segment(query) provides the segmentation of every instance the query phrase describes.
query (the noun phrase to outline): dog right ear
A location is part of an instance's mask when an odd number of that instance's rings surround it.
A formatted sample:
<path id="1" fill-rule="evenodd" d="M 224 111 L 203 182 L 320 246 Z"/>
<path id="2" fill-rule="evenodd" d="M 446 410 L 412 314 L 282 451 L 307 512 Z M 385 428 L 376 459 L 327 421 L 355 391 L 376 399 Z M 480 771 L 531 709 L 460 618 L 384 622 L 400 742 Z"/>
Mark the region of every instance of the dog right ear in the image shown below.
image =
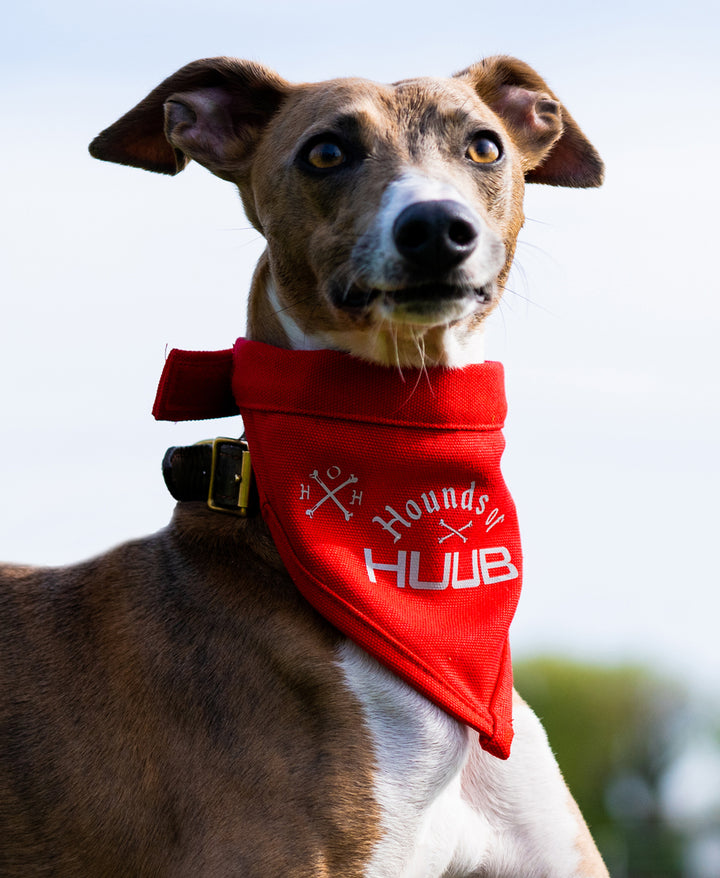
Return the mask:
<path id="1" fill-rule="evenodd" d="M 505 56 L 489 57 L 455 75 L 469 82 L 481 98 L 501 117 L 521 151 L 526 181 L 573 187 L 595 187 L 602 184 L 604 170 L 602 160 L 567 110 L 536 71 L 524 62 Z"/>
<path id="2" fill-rule="evenodd" d="M 93 140 L 88 150 L 95 158 L 173 175 L 179 173 L 192 158 L 223 179 L 234 180 L 246 168 L 265 125 L 289 94 L 291 85 L 267 67 L 255 63 L 220 57 L 193 62 L 166 79 L 141 102 Z"/>

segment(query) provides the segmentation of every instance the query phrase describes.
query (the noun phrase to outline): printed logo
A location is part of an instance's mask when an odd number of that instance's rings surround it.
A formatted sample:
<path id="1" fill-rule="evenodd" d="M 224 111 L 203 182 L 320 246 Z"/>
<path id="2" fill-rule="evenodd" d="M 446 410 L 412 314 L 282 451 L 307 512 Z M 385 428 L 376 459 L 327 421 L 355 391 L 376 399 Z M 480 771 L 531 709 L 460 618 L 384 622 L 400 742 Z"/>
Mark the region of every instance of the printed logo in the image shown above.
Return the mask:
<path id="1" fill-rule="evenodd" d="M 441 544 L 454 535 L 460 537 L 464 544 L 468 538 L 462 532 L 470 528 L 473 524 L 472 520 L 457 530 L 445 522 L 444 519 L 440 519 L 439 524 L 451 532 L 438 538 L 438 543 Z"/>
<path id="2" fill-rule="evenodd" d="M 373 525 L 378 525 L 377 536 L 383 534 L 385 547 L 363 547 L 364 565 L 368 580 L 376 585 L 379 572 L 383 581 L 400 589 L 434 590 L 479 588 L 518 578 L 519 572 L 506 546 L 496 545 L 488 548 L 472 547 L 479 539 L 505 520 L 505 513 L 491 503 L 490 495 L 476 490 L 476 482 L 472 481 L 467 488 L 445 486 L 426 491 L 398 505 L 402 512 L 386 504 L 381 515 L 367 514 Z M 309 482 L 300 484 L 300 501 L 306 501 L 305 515 L 312 519 L 321 507 L 334 510 L 348 523 L 356 510 L 350 507 L 362 507 L 363 491 L 359 489 L 359 479 L 353 472 L 344 477 L 340 466 L 333 465 L 322 476 L 317 468 L 308 474 Z M 387 538 L 394 544 L 413 532 L 413 526 L 422 519 L 436 531 L 424 551 L 399 550 L 388 553 Z M 461 548 L 467 545 L 477 530 L 481 531 L 463 551 L 439 551 L 431 547 L 447 543 Z M 415 540 L 409 535 L 406 540 L 412 544 Z"/>
<path id="3" fill-rule="evenodd" d="M 422 561 L 422 552 L 411 551 L 409 568 L 407 562 L 407 552 L 403 550 L 398 551 L 395 559 L 384 557 L 382 561 L 374 557 L 372 548 L 364 548 L 364 557 L 367 575 L 370 582 L 377 583 L 376 571 L 395 574 L 395 585 L 402 590 L 407 584 L 413 589 L 430 590 L 443 590 L 450 586 L 454 589 L 476 588 L 482 583 L 490 585 L 518 578 L 520 572 L 512 562 L 510 553 L 506 547 L 499 546 L 485 549 L 474 549 L 462 559 L 467 567 L 468 559 L 471 574 L 470 578 L 461 578 L 460 573 L 461 561 L 459 552 L 445 553 L 442 559 L 433 559 L 435 563 L 439 560 L 442 567 L 442 577 L 438 579 L 421 579 L 420 572 Z M 439 569 L 430 571 L 437 576 Z"/>
<path id="4" fill-rule="evenodd" d="M 353 514 L 344 504 L 351 505 L 362 505 L 362 491 L 353 490 L 352 496 L 348 499 L 339 499 L 337 495 L 345 488 L 358 483 L 358 478 L 352 473 L 344 482 L 331 489 L 320 476 L 316 468 L 309 476 L 324 492 L 320 500 L 313 506 L 305 510 L 306 515 L 312 519 L 316 511 L 328 500 L 332 500 L 344 517 L 345 521 L 349 521 Z M 341 474 L 340 467 L 332 466 L 326 472 L 326 477 L 330 482 L 339 478 Z M 310 499 L 310 484 L 301 484 L 300 491 L 300 499 Z"/>
<path id="5" fill-rule="evenodd" d="M 413 523 L 427 516 L 431 516 L 443 509 L 447 511 L 461 509 L 477 516 L 482 516 L 481 520 L 486 534 L 505 520 L 505 516 L 497 506 L 488 511 L 490 504 L 490 497 L 487 493 L 476 496 L 476 482 L 472 481 L 467 489 L 461 492 L 450 486 L 428 491 L 421 494 L 418 502 L 414 499 L 407 499 L 402 513 L 389 505 L 384 506 L 385 517 L 376 514 L 371 520 L 393 537 L 393 542 L 398 542 L 404 534 L 400 527 L 410 529 Z M 457 535 L 464 543 L 468 538 L 463 532 L 473 525 L 473 520 L 456 529 L 441 518 L 438 523 L 450 532 L 438 538 L 438 543 Z"/>

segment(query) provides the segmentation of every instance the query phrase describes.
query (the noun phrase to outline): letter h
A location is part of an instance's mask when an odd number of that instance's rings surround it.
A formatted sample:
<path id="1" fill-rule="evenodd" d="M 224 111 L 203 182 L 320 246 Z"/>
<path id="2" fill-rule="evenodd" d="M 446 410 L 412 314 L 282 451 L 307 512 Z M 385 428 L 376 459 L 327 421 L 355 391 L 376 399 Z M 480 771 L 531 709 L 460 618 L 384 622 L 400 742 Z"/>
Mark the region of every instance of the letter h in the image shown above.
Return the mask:
<path id="1" fill-rule="evenodd" d="M 392 572 L 396 572 L 397 588 L 404 588 L 405 584 L 406 558 L 406 551 L 399 550 L 397 556 L 397 564 L 383 564 L 372 561 L 372 550 L 369 548 L 364 548 L 364 554 L 367 572 L 369 580 L 373 583 L 377 582 L 375 574 L 376 570 Z"/>

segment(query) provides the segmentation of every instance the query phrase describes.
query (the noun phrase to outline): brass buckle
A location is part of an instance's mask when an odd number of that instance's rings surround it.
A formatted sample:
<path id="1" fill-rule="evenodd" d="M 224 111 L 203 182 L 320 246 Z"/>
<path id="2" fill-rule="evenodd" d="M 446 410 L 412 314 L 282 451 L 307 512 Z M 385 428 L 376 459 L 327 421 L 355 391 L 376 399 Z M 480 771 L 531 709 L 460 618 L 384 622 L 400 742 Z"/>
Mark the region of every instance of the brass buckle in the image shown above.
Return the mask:
<path id="1" fill-rule="evenodd" d="M 250 505 L 252 478 L 252 469 L 250 455 L 246 440 L 220 437 L 212 440 L 212 452 L 210 481 L 208 493 L 207 504 L 210 509 L 246 517 Z M 233 482 L 237 487 L 237 500 L 236 504 L 228 503 L 222 503 L 216 495 L 216 486 L 218 482 L 218 463 L 221 447 L 230 445 L 241 449 L 241 455 L 239 471 L 233 474 Z"/>

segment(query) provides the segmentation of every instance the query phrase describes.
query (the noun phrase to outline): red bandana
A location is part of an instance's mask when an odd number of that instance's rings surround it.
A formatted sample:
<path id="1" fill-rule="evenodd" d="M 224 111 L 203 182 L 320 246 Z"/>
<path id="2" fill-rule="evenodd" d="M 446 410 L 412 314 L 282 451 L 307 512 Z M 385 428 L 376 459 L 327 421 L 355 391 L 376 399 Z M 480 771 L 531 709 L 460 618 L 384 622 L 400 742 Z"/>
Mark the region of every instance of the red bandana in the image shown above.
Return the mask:
<path id="1" fill-rule="evenodd" d="M 264 516 L 283 561 L 300 591 L 331 623 L 448 713 L 476 729 L 486 750 L 504 759 L 510 753 L 512 680 L 508 633 L 521 588 L 521 551 L 515 507 L 499 470 L 504 441 L 501 431 L 506 411 L 501 364 L 487 363 L 455 370 L 435 368 L 422 372 L 373 366 L 344 354 L 328 351 L 289 351 L 240 338 L 232 351 L 203 354 L 173 351 L 163 374 L 154 414 L 173 420 L 194 417 L 231 414 L 235 408 L 227 387 L 220 389 L 219 374 L 232 368 L 232 395 L 243 417 Z M 183 401 L 182 385 L 189 371 L 197 389 L 205 379 L 217 389 L 212 406 L 204 399 L 200 410 Z"/>

